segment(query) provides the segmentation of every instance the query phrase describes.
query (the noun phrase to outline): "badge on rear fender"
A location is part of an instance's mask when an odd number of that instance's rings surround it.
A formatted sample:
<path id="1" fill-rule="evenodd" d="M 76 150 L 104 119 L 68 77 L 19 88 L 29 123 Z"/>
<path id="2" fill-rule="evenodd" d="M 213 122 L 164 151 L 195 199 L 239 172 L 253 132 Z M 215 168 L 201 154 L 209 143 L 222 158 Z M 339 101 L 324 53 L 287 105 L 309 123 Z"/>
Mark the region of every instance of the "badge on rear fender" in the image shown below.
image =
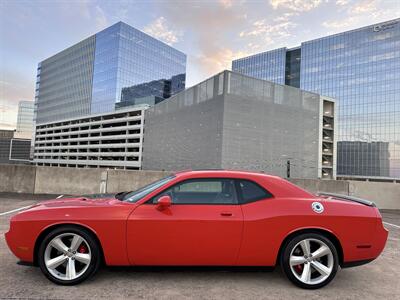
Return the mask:
<path id="1" fill-rule="evenodd" d="M 318 213 L 322 213 L 324 210 L 324 209 L 323 205 L 319 202 L 313 202 L 312 204 L 312 208 L 314 212 Z"/>

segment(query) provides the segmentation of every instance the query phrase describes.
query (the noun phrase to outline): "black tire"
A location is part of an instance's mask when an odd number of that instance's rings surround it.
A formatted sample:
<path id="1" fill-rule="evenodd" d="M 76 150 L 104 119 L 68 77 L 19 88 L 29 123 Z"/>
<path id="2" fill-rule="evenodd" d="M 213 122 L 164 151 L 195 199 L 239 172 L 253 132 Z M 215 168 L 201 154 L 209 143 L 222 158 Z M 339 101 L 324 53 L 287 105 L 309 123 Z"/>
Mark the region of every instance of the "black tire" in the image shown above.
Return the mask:
<path id="1" fill-rule="evenodd" d="M 38 263 L 41 270 L 46 277 L 51 281 L 57 284 L 62 285 L 75 285 L 80 283 L 84 281 L 95 274 L 98 270 L 100 266 L 101 262 L 101 251 L 100 246 L 95 238 L 92 233 L 87 230 L 77 226 L 69 225 L 64 225 L 66 226 L 59 227 L 50 232 L 43 240 L 40 245 L 38 252 Z M 45 264 L 45 253 L 47 245 L 57 236 L 61 234 L 67 234 L 69 233 L 76 234 L 82 237 L 87 243 L 90 248 L 91 259 L 86 270 L 79 277 L 72 280 L 60 279 L 52 275 L 47 268 Z"/>
<path id="2" fill-rule="evenodd" d="M 323 235 L 316 233 L 304 233 L 294 237 L 286 243 L 282 252 L 281 259 L 280 263 L 283 270 L 288 279 L 297 286 L 306 289 L 317 289 L 322 287 L 328 284 L 335 276 L 337 272 L 339 264 L 339 260 L 336 248 L 332 242 L 328 238 Z M 307 284 L 300 280 L 294 275 L 290 265 L 290 256 L 292 252 L 298 243 L 306 239 L 310 239 L 317 240 L 322 242 L 329 247 L 333 257 L 333 265 L 332 270 L 329 276 L 323 281 L 319 283 L 311 284 Z M 315 269 L 311 268 L 312 269 L 315 275 Z"/>

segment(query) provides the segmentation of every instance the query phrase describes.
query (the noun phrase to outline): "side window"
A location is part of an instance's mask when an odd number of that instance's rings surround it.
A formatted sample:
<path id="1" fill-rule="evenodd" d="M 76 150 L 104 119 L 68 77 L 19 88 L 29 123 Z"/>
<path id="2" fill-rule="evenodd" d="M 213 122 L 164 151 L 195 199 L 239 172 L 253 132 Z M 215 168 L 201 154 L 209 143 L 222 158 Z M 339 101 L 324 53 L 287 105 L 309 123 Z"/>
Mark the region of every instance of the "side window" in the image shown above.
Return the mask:
<path id="1" fill-rule="evenodd" d="M 248 180 L 238 180 L 238 185 L 241 195 L 241 203 L 243 204 L 257 201 L 259 200 L 273 197 L 272 194 L 267 191 L 256 183 Z"/>
<path id="2" fill-rule="evenodd" d="M 171 197 L 173 204 L 237 204 L 237 198 L 235 188 L 234 180 L 230 179 L 191 179 L 177 184 L 158 195 L 151 200 L 151 203 L 156 203 L 159 198 L 164 195 L 168 195 Z"/>

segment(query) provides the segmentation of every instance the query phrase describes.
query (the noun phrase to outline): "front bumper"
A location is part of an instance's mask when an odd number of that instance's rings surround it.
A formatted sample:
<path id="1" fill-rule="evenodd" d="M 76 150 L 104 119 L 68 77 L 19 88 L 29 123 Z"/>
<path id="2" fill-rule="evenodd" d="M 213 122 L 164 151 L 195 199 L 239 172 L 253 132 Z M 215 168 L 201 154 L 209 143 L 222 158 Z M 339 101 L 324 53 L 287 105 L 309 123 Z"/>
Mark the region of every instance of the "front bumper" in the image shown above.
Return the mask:
<path id="1" fill-rule="evenodd" d="M 33 262 L 33 258 L 34 244 L 30 243 L 31 238 L 27 232 L 21 228 L 18 229 L 19 226 L 14 226 L 11 221 L 9 231 L 5 233 L 5 239 L 8 246 L 12 253 L 20 260 L 26 262 Z"/>

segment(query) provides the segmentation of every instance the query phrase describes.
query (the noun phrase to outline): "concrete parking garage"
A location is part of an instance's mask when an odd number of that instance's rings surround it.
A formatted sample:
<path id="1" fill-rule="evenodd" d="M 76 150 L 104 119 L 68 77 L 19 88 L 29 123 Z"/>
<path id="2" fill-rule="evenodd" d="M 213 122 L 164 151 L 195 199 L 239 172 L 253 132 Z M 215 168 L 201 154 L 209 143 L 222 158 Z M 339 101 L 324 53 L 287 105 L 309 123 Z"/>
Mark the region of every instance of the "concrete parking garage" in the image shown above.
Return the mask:
<path id="1" fill-rule="evenodd" d="M 30 266 L 22 266 L 17 264 L 17 260 L 8 249 L 4 239 L 4 233 L 8 230 L 9 218 L 21 208 L 28 206 L 42 200 L 55 197 L 51 195 L 37 195 L 0 193 L 0 299 L 74 299 L 103 298 L 114 299 L 129 298 L 186 299 L 190 298 L 203 299 L 218 299 L 222 298 L 231 299 L 290 299 L 295 297 L 301 299 L 396 299 L 400 293 L 399 279 L 400 275 L 400 211 L 382 211 L 386 228 L 390 230 L 389 237 L 385 250 L 379 258 L 371 263 L 360 267 L 341 270 L 331 284 L 320 290 L 310 291 L 299 289 L 292 285 L 284 276 L 278 267 L 273 271 L 262 268 L 157 268 L 153 267 L 127 268 L 103 268 L 94 278 L 77 286 L 67 287 L 54 285 L 44 277 L 38 268 Z"/>

